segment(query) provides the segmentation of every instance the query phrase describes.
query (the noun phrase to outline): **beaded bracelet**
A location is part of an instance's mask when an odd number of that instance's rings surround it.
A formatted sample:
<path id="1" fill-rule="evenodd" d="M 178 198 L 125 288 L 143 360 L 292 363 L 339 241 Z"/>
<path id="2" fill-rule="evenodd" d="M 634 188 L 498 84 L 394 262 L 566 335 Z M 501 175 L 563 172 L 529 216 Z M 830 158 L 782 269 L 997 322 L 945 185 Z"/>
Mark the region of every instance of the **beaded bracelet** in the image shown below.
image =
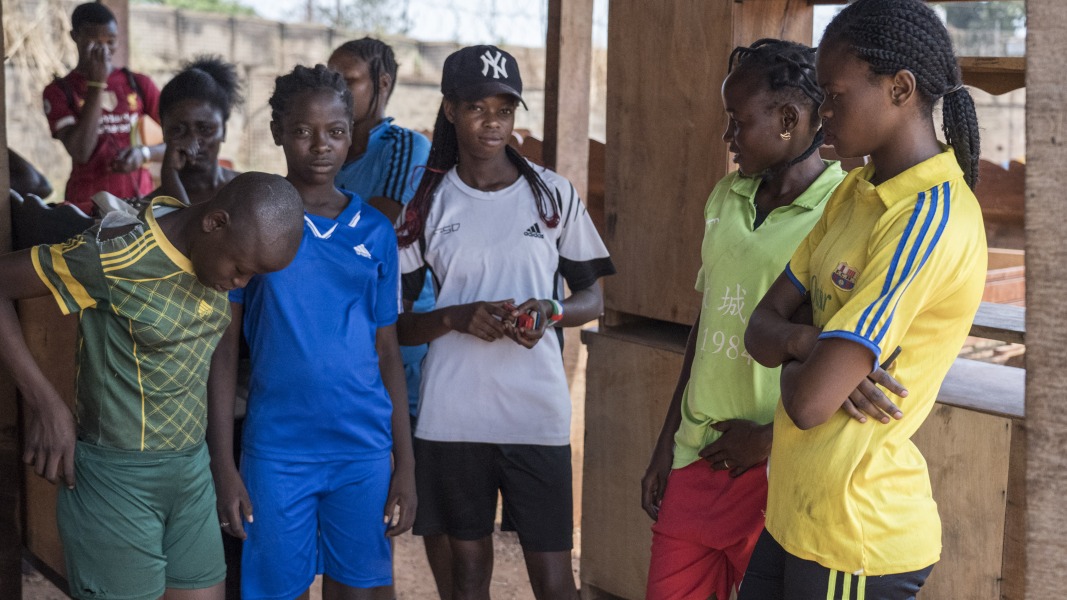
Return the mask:
<path id="1" fill-rule="evenodd" d="M 564 311 L 561 303 L 554 299 L 549 299 L 549 301 L 552 305 L 552 312 L 548 317 L 551 324 L 555 324 L 562 320 Z"/>

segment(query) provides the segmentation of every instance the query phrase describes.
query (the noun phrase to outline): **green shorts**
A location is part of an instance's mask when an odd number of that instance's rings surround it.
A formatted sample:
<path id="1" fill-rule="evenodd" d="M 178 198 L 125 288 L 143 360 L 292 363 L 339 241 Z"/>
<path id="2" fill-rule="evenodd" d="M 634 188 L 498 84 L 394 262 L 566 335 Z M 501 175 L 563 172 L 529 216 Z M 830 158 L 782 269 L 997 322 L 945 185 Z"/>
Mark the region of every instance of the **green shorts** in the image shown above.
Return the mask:
<path id="1" fill-rule="evenodd" d="M 195 589 L 210 587 L 224 580 L 226 573 L 208 453 L 204 443 L 182 451 L 166 452 L 143 452 L 112 449 L 78 442 L 75 461 L 76 485 L 73 491 L 61 486 L 57 503 L 57 519 L 64 550 L 71 595 L 79 599 L 157 600 L 166 588 Z"/>

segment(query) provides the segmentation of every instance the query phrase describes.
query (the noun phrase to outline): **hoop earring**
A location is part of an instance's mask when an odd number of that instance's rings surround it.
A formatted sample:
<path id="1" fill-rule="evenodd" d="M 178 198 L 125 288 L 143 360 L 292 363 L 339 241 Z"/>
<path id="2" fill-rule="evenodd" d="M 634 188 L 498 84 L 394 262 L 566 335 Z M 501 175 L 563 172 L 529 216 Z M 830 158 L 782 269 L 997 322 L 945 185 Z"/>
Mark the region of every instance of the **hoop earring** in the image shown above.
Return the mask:
<path id="1" fill-rule="evenodd" d="M 779 134 L 779 135 L 782 140 L 787 141 L 791 140 L 792 135 L 790 131 L 785 131 Z"/>

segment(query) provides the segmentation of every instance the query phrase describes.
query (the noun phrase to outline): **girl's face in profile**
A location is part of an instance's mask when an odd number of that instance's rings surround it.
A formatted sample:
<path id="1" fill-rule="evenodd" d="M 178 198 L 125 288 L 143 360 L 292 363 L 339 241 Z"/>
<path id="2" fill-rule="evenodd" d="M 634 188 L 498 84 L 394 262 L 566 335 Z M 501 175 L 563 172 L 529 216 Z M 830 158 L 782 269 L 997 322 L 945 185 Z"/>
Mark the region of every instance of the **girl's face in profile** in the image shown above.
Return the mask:
<path id="1" fill-rule="evenodd" d="M 876 153 L 890 138 L 896 126 L 892 116 L 898 112 L 891 100 L 892 81 L 890 77 L 877 75 L 872 72 L 869 64 L 856 56 L 842 44 L 819 47 L 816 61 L 818 82 L 826 97 L 819 108 L 819 114 L 822 119 L 826 145 L 834 145 L 837 154 L 843 157 L 860 157 Z"/>
<path id="2" fill-rule="evenodd" d="M 784 129 L 784 124 L 779 111 L 780 103 L 755 73 L 738 70 L 727 77 L 722 86 L 722 99 L 727 118 L 727 125 L 722 137 L 727 144 L 741 173 L 747 176 L 755 176 L 776 166 L 786 163 L 793 158 L 787 154 L 790 147 L 780 136 Z"/>

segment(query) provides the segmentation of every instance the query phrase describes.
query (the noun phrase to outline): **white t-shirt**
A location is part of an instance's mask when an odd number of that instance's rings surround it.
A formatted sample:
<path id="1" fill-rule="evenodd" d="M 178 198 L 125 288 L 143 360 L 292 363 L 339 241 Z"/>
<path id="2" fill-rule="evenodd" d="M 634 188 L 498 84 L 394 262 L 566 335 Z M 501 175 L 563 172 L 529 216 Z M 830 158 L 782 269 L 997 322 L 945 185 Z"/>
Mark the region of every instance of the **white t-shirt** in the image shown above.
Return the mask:
<path id="1" fill-rule="evenodd" d="M 437 308 L 480 301 L 514 300 L 517 305 L 530 298 L 562 300 L 564 278 L 572 290 L 586 289 L 602 276 L 615 273 L 607 251 L 574 187 L 557 173 L 534 166 L 551 191 L 560 215 L 560 225 L 549 229 L 541 219 L 530 184 L 522 177 L 505 189 L 486 193 L 465 185 L 452 168 L 436 189 L 423 234 L 424 244 L 416 243 L 400 250 L 401 270 L 405 275 L 405 297 L 418 293 L 419 277 L 411 278 L 426 267 L 437 281 Z M 530 350 L 506 337 L 490 343 L 468 334 L 451 332 L 431 342 L 424 362 L 416 436 L 426 440 L 549 445 L 568 445 L 570 432 L 570 399 L 563 367 L 560 336 L 552 329 Z"/>

